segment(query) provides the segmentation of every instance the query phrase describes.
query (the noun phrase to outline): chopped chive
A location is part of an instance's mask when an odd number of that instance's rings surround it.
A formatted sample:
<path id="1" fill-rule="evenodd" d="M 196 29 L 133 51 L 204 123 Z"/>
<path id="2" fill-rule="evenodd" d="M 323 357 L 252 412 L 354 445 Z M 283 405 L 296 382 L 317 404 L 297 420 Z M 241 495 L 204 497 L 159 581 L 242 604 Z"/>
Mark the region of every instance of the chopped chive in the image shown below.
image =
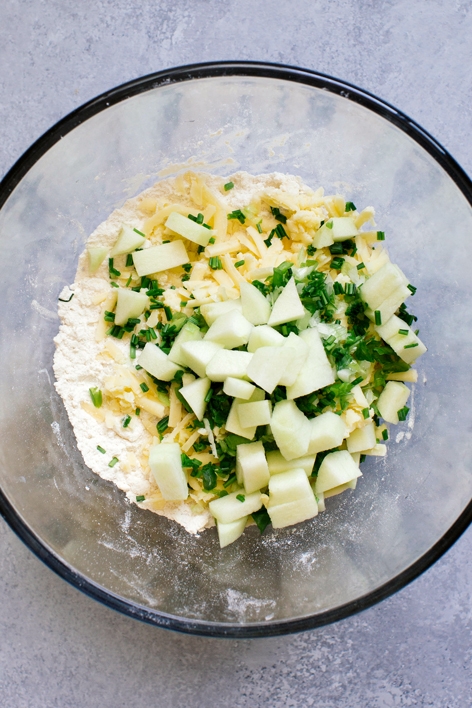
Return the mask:
<path id="1" fill-rule="evenodd" d="M 224 190 L 227 191 L 228 191 L 234 188 L 234 183 L 231 181 L 224 185 Z"/>
<path id="2" fill-rule="evenodd" d="M 115 318 L 115 313 L 109 312 L 110 311 L 105 311 L 104 316 L 104 320 L 108 322 L 114 322 Z"/>
<path id="3" fill-rule="evenodd" d="M 403 407 L 403 408 L 398 411 L 397 412 L 397 416 L 398 414 L 399 421 L 405 421 L 407 416 L 410 409 L 406 406 Z"/>
<path id="4" fill-rule="evenodd" d="M 169 420 L 169 416 L 166 416 L 160 420 L 156 425 L 157 431 L 161 434 L 163 434 L 168 427 Z"/>
<path id="5" fill-rule="evenodd" d="M 129 267 L 134 265 L 133 258 L 131 253 L 130 252 L 127 256 L 126 261 L 126 267 Z"/>
<path id="6" fill-rule="evenodd" d="M 200 254 L 204 252 L 205 248 L 204 246 L 199 245 L 197 251 L 198 254 Z"/>
<path id="7" fill-rule="evenodd" d="M 365 265 L 362 261 L 361 263 L 357 265 L 357 270 L 361 270 L 361 269 L 365 268 Z"/>
<path id="8" fill-rule="evenodd" d="M 204 399 L 205 402 L 208 403 L 212 397 L 213 393 L 213 390 L 210 388 L 207 393 Z"/>
<path id="9" fill-rule="evenodd" d="M 221 260 L 219 256 L 214 256 L 216 257 L 211 257 L 209 260 L 209 265 L 211 269 L 215 270 L 219 270 L 223 269 L 223 266 Z"/>
<path id="10" fill-rule="evenodd" d="M 135 410 L 135 415 L 138 416 L 140 415 L 140 409 L 138 406 Z"/>
<path id="11" fill-rule="evenodd" d="M 189 262 L 182 265 L 183 270 L 188 273 L 189 272 L 191 271 L 192 267 L 192 263 Z"/>
<path id="12" fill-rule="evenodd" d="M 245 260 L 241 260 L 239 261 L 234 264 L 236 268 L 238 268 L 244 265 L 245 264 Z"/>
<path id="13" fill-rule="evenodd" d="M 357 246 L 354 246 L 352 249 L 351 253 L 351 257 L 353 257 L 357 252 Z"/>
<path id="14" fill-rule="evenodd" d="M 408 344 L 404 346 L 404 349 L 409 349 L 414 348 L 418 346 L 418 344 L 417 342 L 415 343 Z"/>
<path id="15" fill-rule="evenodd" d="M 335 282 L 333 285 L 333 289 L 335 294 L 338 295 L 340 295 L 344 293 L 344 289 L 342 284 L 339 282 Z"/>
<path id="16" fill-rule="evenodd" d="M 130 343 L 130 359 L 135 359 L 136 357 L 136 345 Z"/>
<path id="17" fill-rule="evenodd" d="M 193 216 L 192 214 L 188 214 L 188 217 L 187 218 L 195 222 L 197 222 L 197 217 Z"/>
<path id="18" fill-rule="evenodd" d="M 203 224 L 204 220 L 204 215 L 201 213 L 197 214 L 196 223 L 201 224 L 199 225 Z"/>
<path id="19" fill-rule="evenodd" d="M 215 242 L 215 238 L 213 237 L 211 237 L 208 242 L 208 243 L 213 245 Z"/>
<path id="20" fill-rule="evenodd" d="M 277 235 L 279 239 L 287 238 L 288 239 L 289 238 L 287 233 L 286 232 L 282 223 L 279 223 L 276 228 L 275 230 Z"/>
<path id="21" fill-rule="evenodd" d="M 238 494 L 236 497 L 237 500 L 241 502 L 244 502 L 245 500 L 245 496 L 242 494 Z"/>
<path id="22" fill-rule="evenodd" d="M 317 249 L 311 243 L 309 246 L 308 244 L 306 251 L 307 251 L 307 255 L 312 256 L 314 255 Z"/>
<path id="23" fill-rule="evenodd" d="M 102 447 L 99 445 L 97 445 L 97 449 L 100 453 L 105 454 L 106 452 L 106 450 Z"/>
<path id="24" fill-rule="evenodd" d="M 416 336 L 418 336 L 420 330 L 418 329 L 416 329 L 414 333 L 415 333 Z"/>
<path id="25" fill-rule="evenodd" d="M 129 425 L 131 421 L 131 417 L 130 415 L 126 415 L 123 420 L 123 424 L 122 422 L 123 428 L 127 428 Z"/>
<path id="26" fill-rule="evenodd" d="M 115 277 L 119 277 L 122 273 L 115 268 L 114 267 L 114 261 L 113 257 L 108 259 L 109 267 L 109 275 Z"/>
<path id="27" fill-rule="evenodd" d="M 226 488 L 235 482 L 236 482 L 237 478 L 236 479 L 236 474 L 232 473 L 229 477 L 223 484 L 223 487 Z"/>
<path id="28" fill-rule="evenodd" d="M 135 367 L 136 370 L 142 370 L 143 367 L 141 365 L 137 364 Z"/>
<path id="29" fill-rule="evenodd" d="M 91 387 L 89 391 L 93 404 L 96 408 L 100 408 L 102 405 L 102 394 L 101 390 L 96 387 Z"/>
<path id="30" fill-rule="evenodd" d="M 145 501 L 145 496 L 143 495 L 139 495 L 137 496 L 136 497 L 136 502 L 141 502 Z"/>
<path id="31" fill-rule="evenodd" d="M 407 287 L 413 295 L 416 293 L 417 290 L 418 289 L 410 284 L 408 284 Z"/>
<path id="32" fill-rule="evenodd" d="M 74 296 L 74 293 L 72 293 L 68 299 L 58 298 L 58 302 L 59 301 L 67 303 L 71 301 Z"/>
<path id="33" fill-rule="evenodd" d="M 108 464 L 108 466 L 112 468 L 113 467 L 119 462 L 118 458 L 114 456 Z"/>
<path id="34" fill-rule="evenodd" d="M 239 220 L 241 224 L 245 223 L 246 218 L 244 214 L 241 210 L 237 209 L 239 210 L 234 210 L 234 211 L 227 215 L 228 220 L 232 220 L 235 219 Z"/>
<path id="35" fill-rule="evenodd" d="M 279 208 L 277 207 L 270 207 L 272 213 L 276 220 L 277 220 L 284 224 L 287 222 L 287 217 L 281 213 Z"/>
<path id="36" fill-rule="evenodd" d="M 370 410 L 369 408 L 365 408 L 363 409 L 362 410 L 362 414 L 364 419 L 365 419 L 369 418 L 370 414 Z"/>
<path id="37" fill-rule="evenodd" d="M 172 318 L 172 312 L 170 307 L 166 306 L 164 306 L 164 309 L 166 317 L 168 322 L 170 322 Z"/>
<path id="38" fill-rule="evenodd" d="M 386 429 L 382 430 L 382 439 L 385 441 L 387 441 L 389 437 L 388 431 L 389 430 Z"/>
<path id="39" fill-rule="evenodd" d="M 382 241 L 385 240 L 385 233 L 382 231 L 377 231 L 377 239 L 378 241 Z"/>
<path id="40" fill-rule="evenodd" d="M 112 287 L 119 288 L 119 286 L 116 282 L 112 281 L 110 282 L 112 283 L 110 283 Z"/>
<path id="41" fill-rule="evenodd" d="M 409 334 L 409 330 L 407 329 L 399 329 L 398 332 L 398 334 L 405 336 Z"/>
<path id="42" fill-rule="evenodd" d="M 330 266 L 331 268 L 336 270 L 340 270 L 345 261 L 345 259 L 338 256 L 334 258 L 333 259 Z"/>
<path id="43" fill-rule="evenodd" d="M 327 228 L 332 229 L 333 227 L 333 223 L 334 222 L 330 221 L 325 224 Z"/>
<path id="44" fill-rule="evenodd" d="M 348 201 L 345 205 L 345 212 L 354 211 L 356 211 L 356 207 L 354 203 L 352 201 Z"/>
<path id="45" fill-rule="evenodd" d="M 362 376 L 359 376 L 351 382 L 351 388 L 352 388 L 359 384 L 364 380 Z"/>
<path id="46" fill-rule="evenodd" d="M 126 283 L 126 286 L 124 287 L 129 287 L 130 283 L 131 285 L 132 280 L 132 276 L 130 275 Z"/>
<path id="47" fill-rule="evenodd" d="M 133 228 L 133 231 L 137 233 L 139 235 L 145 238 L 146 238 L 146 235 L 142 232 L 135 228 Z"/>
<path id="48" fill-rule="evenodd" d="M 148 385 L 144 382 L 143 381 L 140 385 L 141 390 L 145 393 L 149 391 L 149 389 Z"/>
<path id="49" fill-rule="evenodd" d="M 261 221 L 259 221 L 256 225 L 257 230 L 261 235 L 263 232 L 261 224 Z"/>
<path id="50" fill-rule="evenodd" d="M 375 313 L 375 325 L 379 326 L 382 324 L 382 320 L 381 311 L 376 310 Z"/>
<path id="51" fill-rule="evenodd" d="M 357 289 L 354 283 L 346 283 L 344 289 L 345 295 L 353 295 L 355 294 Z"/>
<path id="52" fill-rule="evenodd" d="M 361 454 L 360 457 L 360 464 L 364 462 L 366 459 L 366 454 Z"/>

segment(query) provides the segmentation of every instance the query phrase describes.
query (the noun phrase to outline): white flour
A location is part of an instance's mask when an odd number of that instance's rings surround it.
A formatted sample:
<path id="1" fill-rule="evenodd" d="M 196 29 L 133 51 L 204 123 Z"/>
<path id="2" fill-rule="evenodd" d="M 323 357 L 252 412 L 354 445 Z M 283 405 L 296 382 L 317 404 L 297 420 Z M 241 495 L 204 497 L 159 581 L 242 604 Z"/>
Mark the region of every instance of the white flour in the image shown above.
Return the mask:
<path id="1" fill-rule="evenodd" d="M 108 415 L 106 421 L 100 422 L 82 407 L 83 402 L 90 405 L 89 387 L 103 388 L 104 379 L 113 374 L 115 363 L 104 351 L 106 340 L 96 342 L 95 335 L 97 324 L 101 316 L 103 304 L 95 304 L 100 293 L 108 294 L 111 290 L 106 258 L 95 276 L 89 278 L 86 251 L 80 256 L 75 283 L 70 287 L 75 296 L 68 303 L 60 302 L 58 310 L 62 323 L 55 341 L 57 347 L 54 362 L 54 370 L 57 381 L 55 386 L 62 398 L 75 433 L 78 447 L 88 467 L 103 478 L 114 483 L 127 494 L 130 501 L 135 502 L 137 496 L 148 495 L 157 489 L 151 474 L 139 461 L 152 442 L 152 436 L 135 415 L 127 429 L 122 427 L 122 417 Z M 170 179 L 158 183 L 138 196 L 127 201 L 123 207 L 114 211 L 89 237 L 86 245 L 113 247 L 123 222 L 141 230 L 147 216 L 138 208 L 144 198 L 156 198 L 190 205 L 188 198 L 175 191 L 175 179 Z M 241 171 L 227 179 L 234 182 L 235 188 L 219 196 L 228 212 L 248 205 L 258 193 L 269 188 L 280 188 L 293 195 L 311 191 L 296 177 L 275 173 L 255 177 Z M 150 509 L 178 522 L 191 534 L 214 524 L 209 512 L 200 510 L 196 513 L 189 502 L 169 502 L 162 509 Z M 122 350 L 126 360 L 133 366 L 129 359 L 129 343 L 114 339 L 113 343 Z M 206 183 L 219 191 L 221 178 L 207 176 Z M 133 464 L 126 464 L 130 453 L 134 454 L 138 461 Z M 114 456 L 120 461 L 113 468 L 108 465 Z M 165 287 L 166 279 L 165 274 L 159 278 L 159 284 Z M 97 445 L 105 449 L 105 454 L 98 452 Z M 169 298 L 174 291 L 168 291 Z"/>

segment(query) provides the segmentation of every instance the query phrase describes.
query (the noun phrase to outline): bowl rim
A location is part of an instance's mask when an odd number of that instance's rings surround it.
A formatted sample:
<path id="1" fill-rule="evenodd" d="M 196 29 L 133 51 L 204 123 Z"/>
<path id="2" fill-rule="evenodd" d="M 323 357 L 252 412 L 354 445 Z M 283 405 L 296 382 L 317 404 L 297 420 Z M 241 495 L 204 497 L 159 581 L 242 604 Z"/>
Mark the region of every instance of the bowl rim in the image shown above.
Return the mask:
<path id="1" fill-rule="evenodd" d="M 299 83 L 326 90 L 365 107 L 398 127 L 430 154 L 446 172 L 472 207 L 472 180 L 440 143 L 416 122 L 384 100 L 350 83 L 313 70 L 282 64 L 251 61 L 216 61 L 179 66 L 146 75 L 120 85 L 99 95 L 71 112 L 50 128 L 24 152 L 0 182 L 0 209 L 35 163 L 59 140 L 89 118 L 115 104 L 150 90 L 174 83 L 218 77 L 240 76 L 275 79 Z M 36 536 L 0 489 L 0 514 L 25 545 L 52 570 L 76 588 L 110 608 L 150 624 L 184 633 L 209 637 L 248 638 L 277 636 L 309 630 L 344 619 L 374 605 L 398 591 L 414 580 L 440 558 L 466 530 L 472 521 L 472 500 L 442 537 L 410 566 L 377 588 L 343 605 L 301 618 L 242 624 L 234 622 L 223 623 L 184 618 L 147 608 L 111 592 L 77 572 Z"/>

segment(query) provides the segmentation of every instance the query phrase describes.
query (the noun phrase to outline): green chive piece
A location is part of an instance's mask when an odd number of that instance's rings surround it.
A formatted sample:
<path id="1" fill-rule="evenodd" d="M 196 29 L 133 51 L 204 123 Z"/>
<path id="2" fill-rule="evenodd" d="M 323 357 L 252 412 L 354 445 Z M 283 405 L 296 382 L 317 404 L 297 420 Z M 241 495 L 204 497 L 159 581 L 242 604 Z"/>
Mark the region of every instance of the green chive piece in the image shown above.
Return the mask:
<path id="1" fill-rule="evenodd" d="M 344 294 L 344 290 L 343 285 L 339 282 L 335 282 L 333 285 L 333 289 L 335 294 L 338 295 Z"/>
<path id="2" fill-rule="evenodd" d="M 97 445 L 97 449 L 100 453 L 105 454 L 106 452 L 106 450 L 102 447 L 99 445 Z"/>
<path id="3" fill-rule="evenodd" d="M 406 406 L 404 406 L 404 407 L 397 412 L 397 414 L 400 422 L 401 421 L 405 421 L 407 416 L 410 409 Z"/>
<path id="4" fill-rule="evenodd" d="M 141 390 L 145 393 L 149 391 L 149 389 L 148 385 L 144 382 L 143 381 L 140 385 Z"/>
<path id="5" fill-rule="evenodd" d="M 408 284 L 407 287 L 413 295 L 416 293 L 417 290 L 418 289 L 410 284 Z"/>
<path id="6" fill-rule="evenodd" d="M 123 428 L 127 428 L 129 425 L 131 421 L 131 417 L 130 415 L 126 415 L 123 420 L 123 424 L 122 422 Z"/>
<path id="7" fill-rule="evenodd" d="M 234 264 L 236 268 L 238 268 L 244 265 L 245 264 L 245 260 L 241 260 L 239 261 Z"/>
<path id="8" fill-rule="evenodd" d="M 160 434 L 163 434 L 168 427 L 169 419 L 169 418 L 170 417 L 166 416 L 160 420 L 157 424 L 156 426 L 157 430 Z"/>
<path id="9" fill-rule="evenodd" d="M 245 496 L 241 494 L 238 494 L 236 497 L 237 500 L 241 502 L 244 502 L 245 500 Z"/>
<path id="10" fill-rule="evenodd" d="M 361 263 L 357 265 L 357 270 L 361 270 L 361 269 L 365 268 L 365 265 L 362 261 Z"/>
<path id="11" fill-rule="evenodd" d="M 126 286 L 124 287 L 129 287 L 130 283 L 131 285 L 132 280 L 132 276 L 130 275 L 126 283 Z"/>
<path id="12" fill-rule="evenodd" d="M 419 331 L 421 330 L 417 329 L 416 328 L 415 332 L 414 332 L 417 337 L 419 335 Z"/>
<path id="13" fill-rule="evenodd" d="M 140 496 L 136 496 L 136 502 L 141 502 L 145 501 L 145 496 L 143 495 L 138 495 Z"/>
<path id="14" fill-rule="evenodd" d="M 143 367 L 141 365 L 137 364 L 135 367 L 136 370 L 142 370 Z"/>
<path id="15" fill-rule="evenodd" d="M 211 269 L 215 270 L 219 270 L 223 269 L 223 266 L 221 260 L 219 256 L 214 256 L 216 257 L 211 257 L 209 260 L 209 265 Z"/>
<path id="16" fill-rule="evenodd" d="M 58 298 L 58 302 L 59 301 L 67 303 L 71 301 L 74 296 L 74 293 L 72 293 L 68 299 Z"/>
<path id="17" fill-rule="evenodd" d="M 345 205 L 345 212 L 354 211 L 356 211 L 356 207 L 354 203 L 352 201 L 348 201 Z"/>
<path id="18" fill-rule="evenodd" d="M 381 231 L 377 231 L 377 239 L 378 241 L 382 241 L 385 240 L 385 233 Z"/>
<path id="19" fill-rule="evenodd" d="M 381 312 L 377 310 L 375 312 L 375 325 L 379 326 L 383 323 L 382 322 Z"/>
<path id="20" fill-rule="evenodd" d="M 230 220 L 236 219 L 240 221 L 241 225 L 245 223 L 246 218 L 244 214 L 241 210 L 235 210 L 226 216 Z"/>
<path id="21" fill-rule="evenodd" d="M 358 377 L 352 381 L 350 385 L 351 387 L 352 388 L 359 384 L 364 380 L 362 376 L 360 376 Z"/>
<path id="22" fill-rule="evenodd" d="M 261 221 L 259 221 L 256 225 L 257 230 L 261 235 L 263 232 L 261 224 Z"/>
<path id="23" fill-rule="evenodd" d="M 409 334 L 409 330 L 407 329 L 399 329 L 398 332 L 398 334 L 403 335 L 405 336 Z"/>
<path id="24" fill-rule="evenodd" d="M 134 265 L 133 258 L 131 253 L 130 252 L 127 256 L 126 261 L 126 267 L 130 267 Z"/>
<path id="25" fill-rule="evenodd" d="M 227 191 L 228 191 L 234 188 L 234 183 L 231 181 L 224 185 L 224 190 Z"/>
<path id="26" fill-rule="evenodd" d="M 89 391 L 93 404 L 96 408 L 100 408 L 102 405 L 102 394 L 101 390 L 96 387 L 91 387 Z"/>
<path id="27" fill-rule="evenodd" d="M 363 418 L 365 419 L 369 418 L 370 414 L 370 409 L 368 408 L 364 408 L 362 411 Z"/>
<path id="28" fill-rule="evenodd" d="M 212 237 L 210 238 L 208 243 L 210 244 L 214 244 L 215 243 L 215 239 L 216 238 Z"/>
<path id="29" fill-rule="evenodd" d="M 385 441 L 387 441 L 389 437 L 388 430 L 386 429 L 385 428 L 382 432 L 382 439 Z"/>
<path id="30" fill-rule="evenodd" d="M 360 459 L 360 464 L 363 463 L 366 459 L 366 454 L 361 454 Z"/>
<path id="31" fill-rule="evenodd" d="M 119 462 L 118 458 L 114 456 L 108 464 L 108 466 L 112 468 L 113 467 Z"/>
<path id="32" fill-rule="evenodd" d="M 409 349 L 414 348 L 418 346 L 418 345 L 417 341 L 416 343 L 412 343 L 404 346 L 404 349 Z"/>
<path id="33" fill-rule="evenodd" d="M 119 286 L 116 282 L 112 281 L 110 282 L 112 283 L 110 283 L 112 287 L 119 288 Z"/>
<path id="34" fill-rule="evenodd" d="M 138 416 L 140 415 L 140 409 L 138 406 L 135 411 L 135 415 Z"/>
<path id="35" fill-rule="evenodd" d="M 325 224 L 327 228 L 332 229 L 333 227 L 333 222 L 331 221 Z"/>
<path id="36" fill-rule="evenodd" d="M 146 238 L 145 234 L 137 229 L 135 228 L 133 228 L 133 231 L 137 233 L 139 235 L 145 238 Z"/>

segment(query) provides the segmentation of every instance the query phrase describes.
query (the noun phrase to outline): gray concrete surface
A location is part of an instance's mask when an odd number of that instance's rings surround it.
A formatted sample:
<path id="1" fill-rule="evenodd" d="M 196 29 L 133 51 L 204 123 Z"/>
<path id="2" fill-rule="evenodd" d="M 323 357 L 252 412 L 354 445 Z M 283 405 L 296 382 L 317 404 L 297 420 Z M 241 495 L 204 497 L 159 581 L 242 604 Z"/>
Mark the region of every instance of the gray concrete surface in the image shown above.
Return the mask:
<path id="1" fill-rule="evenodd" d="M 220 641 L 177 635 L 140 624 L 104 608 L 73 589 L 43 566 L 0 520 L 0 705 L 4 708 L 109 708 L 146 706 L 204 708 L 208 706 L 296 708 L 389 708 L 393 706 L 430 706 L 436 708 L 468 708 L 472 703 L 472 561 L 472 531 L 467 532 L 440 562 L 402 592 L 370 610 L 335 625 L 296 636 L 257 641 Z M 62 116 L 104 90 L 135 77 L 173 65 L 216 59 L 251 59 L 276 61 L 309 67 L 351 81 L 395 104 L 435 135 L 468 172 L 472 172 L 471 118 L 472 114 L 472 3 L 462 0 L 285 0 L 94 0 L 4 0 L 0 5 L 0 175 L 4 174 L 31 142 Z"/>

